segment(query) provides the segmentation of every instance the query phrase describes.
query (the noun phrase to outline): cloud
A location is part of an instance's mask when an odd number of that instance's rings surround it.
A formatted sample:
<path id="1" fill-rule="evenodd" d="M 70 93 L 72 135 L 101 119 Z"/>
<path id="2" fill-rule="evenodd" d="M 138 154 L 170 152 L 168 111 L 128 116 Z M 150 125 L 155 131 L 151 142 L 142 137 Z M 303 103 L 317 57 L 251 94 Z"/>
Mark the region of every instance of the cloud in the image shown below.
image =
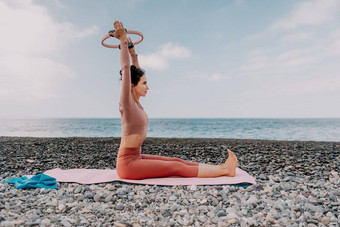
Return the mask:
<path id="1" fill-rule="evenodd" d="M 79 31 L 72 23 L 60 23 L 52 19 L 47 8 L 33 3 L 33 1 L 29 0 L 20 1 L 16 0 L 0 0 L 0 27 L 1 31 L 0 42 L 0 54 L 7 53 L 42 54 L 49 53 L 58 50 L 78 38 L 82 38 L 94 34 L 98 31 L 98 27 L 94 26 Z"/>
<path id="2" fill-rule="evenodd" d="M 312 1 L 307 1 L 297 4 L 292 11 L 289 16 L 286 17 L 273 24 L 271 27 L 272 30 L 281 29 L 286 30 L 295 29 L 300 26 L 311 25 L 320 25 L 333 19 L 333 14 L 337 12 L 337 8 L 340 6 L 340 1 L 336 0 L 316 0 Z"/>
<path id="3" fill-rule="evenodd" d="M 248 37 L 246 40 L 254 41 L 267 42 L 271 44 L 249 51 L 243 63 L 228 72 L 233 78 L 243 80 L 243 77 L 249 77 L 245 79 L 253 80 L 257 86 L 250 89 L 244 93 L 244 97 L 254 97 L 263 98 L 269 96 L 280 96 L 295 95 L 299 97 L 304 94 L 323 94 L 340 91 L 340 79 L 339 75 L 340 67 L 338 63 L 340 60 L 340 29 L 334 30 L 338 26 L 338 22 L 334 20 L 335 11 L 340 5 L 340 1 L 327 0 L 323 1 L 313 0 L 315 1 L 306 1 L 296 4 L 292 11 L 285 18 L 277 20 L 264 31 Z"/>
<path id="4" fill-rule="evenodd" d="M 185 47 L 179 45 L 175 43 L 169 43 L 163 44 L 157 52 L 144 55 L 139 55 L 139 59 L 143 68 L 151 70 L 163 70 L 167 69 L 169 66 L 168 60 L 173 59 L 182 59 L 189 58 L 193 55 L 192 54 L 191 50 Z"/>
<path id="5" fill-rule="evenodd" d="M 186 75 L 187 78 L 194 79 L 202 79 L 213 82 L 219 82 L 217 81 L 227 80 L 231 79 L 231 77 L 218 73 L 206 74 L 194 73 L 190 73 Z"/>
<path id="6" fill-rule="evenodd" d="M 232 70 L 232 75 L 244 76 L 248 76 L 260 78 L 283 76 L 301 77 L 305 73 L 310 73 L 316 68 L 327 70 L 327 65 L 334 61 L 340 61 L 340 29 L 336 30 L 332 30 L 334 24 L 330 24 L 330 28 L 323 28 L 323 33 L 319 34 L 316 32 L 295 32 L 282 37 L 277 44 L 274 38 L 269 39 L 274 44 L 268 48 L 259 48 L 249 51 L 248 55 L 242 65 Z M 270 37 L 271 32 L 269 29 L 267 32 L 263 32 L 263 40 L 265 40 L 265 36 Z M 336 72 L 340 70 L 340 66 L 333 65 L 332 69 Z"/>
<path id="7" fill-rule="evenodd" d="M 51 59 L 50 54 L 60 51 L 69 44 L 79 39 L 90 36 L 98 32 L 98 28 L 94 26 L 83 29 L 79 29 L 74 25 L 70 23 L 61 23 L 53 19 L 50 15 L 48 8 L 37 4 L 31 0 L 0 0 L 0 28 L 1 32 L 0 39 L 0 91 L 0 100 L 21 100 L 25 101 L 44 100 L 50 98 L 57 97 L 57 91 L 63 81 L 75 75 L 70 68 Z M 56 7 L 62 7 L 59 3 Z"/>
<path id="8" fill-rule="evenodd" d="M 133 8 L 136 7 L 141 4 L 144 3 L 144 0 L 126 0 L 126 2 L 128 6 Z"/>
<path id="9" fill-rule="evenodd" d="M 281 86 L 280 90 L 283 92 L 287 92 L 291 94 L 305 94 L 325 92 L 331 92 L 336 90 L 340 90 L 340 77 L 325 77 L 323 78 L 319 78 L 308 81 L 306 81 L 298 83 L 281 85 Z"/>
<path id="10" fill-rule="evenodd" d="M 329 51 L 335 55 L 339 55 L 340 53 L 340 29 L 336 30 L 332 32 L 331 31 L 330 37 L 328 42 L 329 44 Z"/>
<path id="11" fill-rule="evenodd" d="M 338 73 L 340 70 L 340 66 L 338 63 L 340 60 L 340 40 L 333 37 L 324 40 L 312 46 L 287 50 L 274 54 L 262 49 L 257 49 L 250 52 L 245 63 L 228 74 L 243 77 L 247 77 L 263 81 L 263 86 L 259 89 L 266 89 L 266 94 L 277 95 L 323 93 L 335 91 L 340 91 L 340 78 Z M 339 44 L 338 49 L 334 48 Z"/>
<path id="12" fill-rule="evenodd" d="M 281 40 L 281 42 L 289 44 L 301 43 L 307 41 L 307 40 L 311 40 L 315 38 L 315 34 L 310 32 L 296 32 L 283 37 Z"/>
<path id="13" fill-rule="evenodd" d="M 140 65 L 143 67 L 141 68 L 156 70 L 163 70 L 168 68 L 169 66 L 169 65 L 165 58 L 156 53 L 151 53 L 153 54 L 144 55 L 140 55 L 139 57 Z"/>
<path id="14" fill-rule="evenodd" d="M 71 69 L 64 65 L 57 63 L 46 58 L 41 58 L 37 57 L 33 58 L 22 55 L 14 54 L 16 55 L 8 55 L 0 59 L 1 76 L 0 79 L 0 100 L 9 100 L 16 101 L 20 100 L 25 101 L 40 101 L 58 97 L 57 89 L 59 85 L 61 85 L 65 79 L 72 77 L 74 74 Z"/>
<path id="15" fill-rule="evenodd" d="M 299 48 L 288 50 L 283 51 L 282 53 L 272 54 L 268 54 L 265 50 L 261 50 L 257 49 L 250 52 L 248 57 L 243 65 L 233 70 L 233 74 L 240 76 L 246 76 L 258 78 L 277 77 L 285 75 L 295 75 L 309 70 L 317 63 L 330 56 L 327 50 L 328 48 L 322 45 L 318 45 L 303 49 Z"/>
<path id="16" fill-rule="evenodd" d="M 191 57 L 191 51 L 188 49 L 177 44 L 171 43 L 166 43 L 162 48 L 160 52 L 159 51 L 160 56 L 167 58 L 171 58 L 180 59 L 187 58 Z"/>

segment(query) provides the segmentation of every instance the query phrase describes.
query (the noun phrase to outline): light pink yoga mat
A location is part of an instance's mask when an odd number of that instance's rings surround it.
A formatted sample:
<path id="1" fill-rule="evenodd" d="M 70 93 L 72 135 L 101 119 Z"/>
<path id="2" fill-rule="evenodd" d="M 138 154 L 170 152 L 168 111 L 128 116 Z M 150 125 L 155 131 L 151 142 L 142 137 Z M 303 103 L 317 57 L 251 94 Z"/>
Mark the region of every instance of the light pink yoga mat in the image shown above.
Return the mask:
<path id="1" fill-rule="evenodd" d="M 43 173 L 49 176 L 56 178 L 57 182 L 73 182 L 83 184 L 91 184 L 108 182 L 119 181 L 129 183 L 139 184 L 158 185 L 214 185 L 233 184 L 248 183 L 256 185 L 255 179 L 246 172 L 238 168 L 236 170 L 236 177 L 229 177 L 201 178 L 194 177 L 196 178 L 177 177 L 151 178 L 139 180 L 133 180 L 123 179 L 119 178 L 115 169 L 71 169 L 65 170 L 58 168 L 50 170 Z"/>

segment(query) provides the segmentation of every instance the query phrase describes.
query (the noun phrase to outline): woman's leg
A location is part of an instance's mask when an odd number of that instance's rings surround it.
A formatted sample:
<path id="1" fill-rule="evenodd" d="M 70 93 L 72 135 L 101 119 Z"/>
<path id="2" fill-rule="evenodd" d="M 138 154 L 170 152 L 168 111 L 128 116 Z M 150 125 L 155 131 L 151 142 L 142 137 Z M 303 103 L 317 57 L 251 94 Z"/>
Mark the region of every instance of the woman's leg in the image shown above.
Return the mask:
<path id="1" fill-rule="evenodd" d="M 198 173 L 198 165 L 192 166 L 194 165 L 187 165 L 183 163 L 176 161 L 168 161 L 151 159 L 147 159 L 137 158 L 139 159 L 134 159 L 118 161 L 117 170 L 118 174 L 121 178 L 130 179 L 139 179 L 161 177 L 175 176 L 190 177 L 196 177 Z"/>
<path id="2" fill-rule="evenodd" d="M 192 162 L 188 161 L 178 158 L 174 157 L 170 157 L 154 155 L 143 154 L 141 155 L 142 159 L 149 159 L 156 160 L 171 161 L 175 161 L 188 165 L 192 166 L 196 166 L 199 164 L 196 162 Z"/>
<path id="3" fill-rule="evenodd" d="M 227 176 L 234 177 L 236 173 L 236 168 L 238 163 L 237 158 L 234 153 L 229 150 L 227 150 L 229 155 L 227 160 L 226 160 L 224 164 L 220 165 L 215 165 L 201 164 L 200 162 L 197 177 L 201 177 L 202 178 L 206 177 L 210 177 Z"/>
<path id="4" fill-rule="evenodd" d="M 212 165 L 204 164 L 188 165 L 184 163 L 176 161 L 164 160 L 136 158 L 132 159 L 126 159 L 118 162 L 117 169 L 119 169 L 118 173 L 121 178 L 132 179 L 140 179 L 156 177 L 178 176 L 189 177 L 208 177 L 229 176 L 233 177 L 235 174 L 237 164 L 237 160 L 236 156 L 232 152 L 228 150 L 229 156 L 225 163 L 221 165 Z"/>
<path id="5" fill-rule="evenodd" d="M 166 161 L 177 161 L 187 165 L 192 165 L 194 166 L 199 165 L 199 168 L 197 177 L 208 177 L 227 176 L 231 176 L 231 177 L 235 176 L 237 163 L 238 163 L 237 158 L 234 154 L 234 153 L 227 149 L 229 156 L 225 163 L 221 165 L 213 165 L 201 163 L 185 161 L 185 160 L 178 158 L 168 157 L 153 155 L 148 155 L 142 154 L 142 158 L 145 159 L 161 160 Z"/>

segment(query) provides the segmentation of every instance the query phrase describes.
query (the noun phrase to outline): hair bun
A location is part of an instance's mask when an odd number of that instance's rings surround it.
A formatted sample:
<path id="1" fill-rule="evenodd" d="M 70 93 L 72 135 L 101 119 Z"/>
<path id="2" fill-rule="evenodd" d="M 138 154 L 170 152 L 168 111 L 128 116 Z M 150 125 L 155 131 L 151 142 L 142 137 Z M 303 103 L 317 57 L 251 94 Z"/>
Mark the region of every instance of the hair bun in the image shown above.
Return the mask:
<path id="1" fill-rule="evenodd" d="M 131 65 L 130 67 L 131 77 L 131 83 L 135 85 L 137 85 L 140 80 L 140 79 L 145 73 L 145 71 L 143 69 L 139 68 L 138 69 L 135 65 Z M 120 70 L 120 74 L 121 76 L 120 80 L 122 80 L 122 70 Z"/>

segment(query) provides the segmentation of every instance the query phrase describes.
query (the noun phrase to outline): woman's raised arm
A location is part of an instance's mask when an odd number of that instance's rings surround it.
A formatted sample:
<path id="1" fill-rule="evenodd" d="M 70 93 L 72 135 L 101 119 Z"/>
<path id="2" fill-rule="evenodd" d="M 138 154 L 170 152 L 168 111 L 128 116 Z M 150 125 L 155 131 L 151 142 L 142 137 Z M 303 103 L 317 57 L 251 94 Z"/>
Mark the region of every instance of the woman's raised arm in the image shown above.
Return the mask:
<path id="1" fill-rule="evenodd" d="M 134 46 L 130 47 L 129 46 L 129 50 L 132 62 L 132 65 L 134 65 L 138 68 L 140 68 L 138 60 L 138 55 L 136 54 Z M 128 37 L 128 43 L 132 43 L 132 41 L 130 37 Z"/>
<path id="2" fill-rule="evenodd" d="M 121 67 L 122 73 L 122 86 L 120 99 L 120 103 L 123 107 L 128 105 L 129 101 L 130 101 L 131 89 L 131 84 L 130 65 L 130 61 L 128 49 L 128 40 L 126 35 L 126 31 L 121 21 L 115 21 L 114 24 L 115 31 L 114 36 L 118 39 L 119 39 L 121 43 L 120 58 Z"/>

